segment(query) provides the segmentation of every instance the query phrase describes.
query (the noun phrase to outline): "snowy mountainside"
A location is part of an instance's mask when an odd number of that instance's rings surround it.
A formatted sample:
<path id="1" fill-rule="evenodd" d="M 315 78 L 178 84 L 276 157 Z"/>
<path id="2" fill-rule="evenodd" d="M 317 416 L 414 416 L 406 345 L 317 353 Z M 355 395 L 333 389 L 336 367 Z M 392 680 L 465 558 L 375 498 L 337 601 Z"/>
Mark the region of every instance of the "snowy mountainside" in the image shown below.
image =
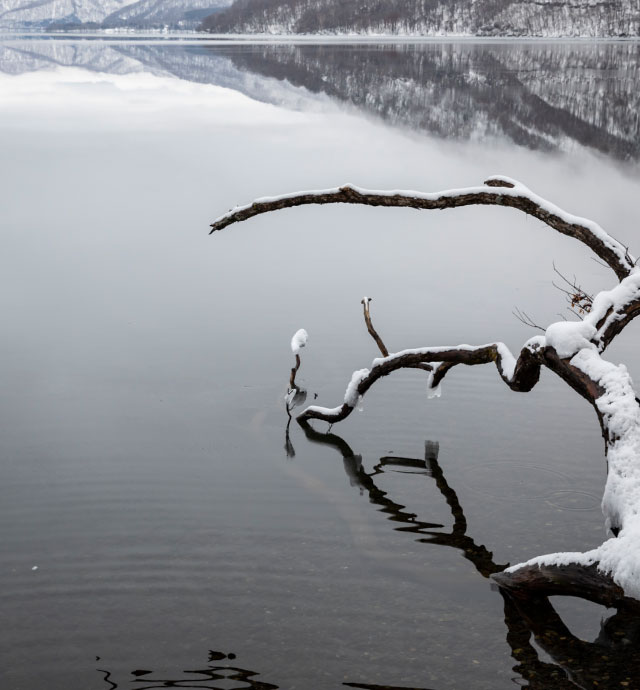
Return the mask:
<path id="1" fill-rule="evenodd" d="M 225 0 L 170 0 L 139 0 L 140 1 L 125 6 L 109 14 L 102 22 L 103 27 L 128 27 L 151 28 L 163 25 L 169 25 L 174 27 L 195 28 L 205 16 L 209 14 L 217 7 L 228 4 Z"/>
<path id="2" fill-rule="evenodd" d="M 71 23 L 101 22 L 106 16 L 127 4 L 131 0 L 0 0 L 0 27 L 4 28 L 23 27 L 34 27 L 51 23 L 55 21 L 67 21 Z"/>
<path id="3" fill-rule="evenodd" d="M 555 0 L 384 0 L 250 0 L 236 0 L 229 8 L 204 20 L 203 29 L 216 33 L 292 33 L 433 35 L 536 36 L 549 37 L 572 36 L 596 37 L 640 35 L 640 0 L 569 0 L 562 2 Z"/>
<path id="4" fill-rule="evenodd" d="M 67 27 L 89 25 L 102 28 L 120 26 L 135 28 L 152 28 L 168 26 L 179 28 L 196 28 L 205 16 L 219 8 L 228 5 L 230 0 L 138 0 L 134 2 L 130 0 L 0 0 L 0 29 L 41 29 L 49 27 Z"/>

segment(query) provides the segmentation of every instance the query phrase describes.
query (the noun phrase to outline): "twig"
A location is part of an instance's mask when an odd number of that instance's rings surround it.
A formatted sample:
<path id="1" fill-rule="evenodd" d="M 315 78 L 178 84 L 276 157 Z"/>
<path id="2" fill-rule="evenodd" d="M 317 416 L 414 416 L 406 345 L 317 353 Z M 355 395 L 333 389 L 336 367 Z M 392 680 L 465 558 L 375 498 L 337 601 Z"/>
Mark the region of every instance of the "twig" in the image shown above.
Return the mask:
<path id="1" fill-rule="evenodd" d="M 570 305 L 569 311 L 570 311 L 581 319 L 583 318 L 580 314 L 588 313 L 592 310 L 593 296 L 587 293 L 577 282 L 575 275 L 573 276 L 573 280 L 569 280 L 566 276 L 559 271 L 553 262 L 553 270 L 572 290 L 567 290 L 552 281 L 554 287 L 565 294 Z M 575 311 L 576 307 L 578 311 Z"/>
<path id="2" fill-rule="evenodd" d="M 542 327 L 535 323 L 531 317 L 525 312 L 516 307 L 512 313 L 514 316 L 526 326 L 535 328 L 543 332 L 546 332 L 546 329 Z"/>
<path id="3" fill-rule="evenodd" d="M 365 322 L 369 333 L 376 343 L 383 357 L 388 357 L 389 352 L 379 335 L 373 326 L 370 314 L 369 302 L 373 299 L 366 296 L 360 301 L 362 302 Z"/>
<path id="4" fill-rule="evenodd" d="M 376 343 L 383 357 L 388 357 L 390 353 L 377 332 L 373 326 L 371 317 L 369 304 L 372 300 L 372 298 L 365 296 L 361 301 L 363 308 L 365 322 L 369 333 Z M 433 365 L 426 363 L 419 363 L 414 367 L 430 372 L 433 370 Z"/>

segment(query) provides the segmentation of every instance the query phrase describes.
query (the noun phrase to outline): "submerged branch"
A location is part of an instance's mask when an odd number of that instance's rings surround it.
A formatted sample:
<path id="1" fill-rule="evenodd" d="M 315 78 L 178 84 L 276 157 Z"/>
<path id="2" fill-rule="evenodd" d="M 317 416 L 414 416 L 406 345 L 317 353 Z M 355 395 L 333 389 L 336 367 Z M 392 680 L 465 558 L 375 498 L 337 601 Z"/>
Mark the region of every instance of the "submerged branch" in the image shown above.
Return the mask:
<path id="1" fill-rule="evenodd" d="M 640 606 L 638 602 L 625 596 L 624 590 L 608 575 L 599 570 L 596 563 L 589 565 L 571 563 L 564 565 L 549 565 L 545 564 L 524 566 L 512 572 L 508 571 L 493 574 L 492 579 L 502 589 L 508 591 L 513 597 L 530 598 L 537 595 L 545 597 L 559 595 L 579 597 L 607 607 L 630 606 Z"/>
<path id="2" fill-rule="evenodd" d="M 290 373 L 289 390 L 294 389 L 298 390 L 298 386 L 296 384 L 296 374 L 300 367 L 301 362 L 299 354 L 295 354 L 295 364 L 292 368 Z"/>

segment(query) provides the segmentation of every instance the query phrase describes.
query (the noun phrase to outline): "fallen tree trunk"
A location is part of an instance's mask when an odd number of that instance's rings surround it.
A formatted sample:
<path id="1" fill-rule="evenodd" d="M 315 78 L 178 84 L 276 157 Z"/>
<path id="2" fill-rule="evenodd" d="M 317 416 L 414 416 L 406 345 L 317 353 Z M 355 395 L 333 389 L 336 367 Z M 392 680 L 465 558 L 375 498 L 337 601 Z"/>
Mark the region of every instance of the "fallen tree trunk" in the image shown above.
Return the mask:
<path id="1" fill-rule="evenodd" d="M 612 269 L 619 281 L 614 287 L 595 296 L 584 319 L 576 322 L 561 321 L 548 326 L 542 335 L 527 340 L 516 357 L 499 341 L 477 346 L 463 345 L 419 348 L 390 353 L 371 324 L 368 297 L 363 300 L 366 325 L 383 356 L 374 360 L 369 368 L 354 371 L 341 404 L 333 408 L 310 405 L 297 418 L 302 424 L 313 418 L 333 423 L 345 420 L 377 380 L 403 368 L 420 368 L 429 372 L 428 391 L 435 396 L 445 376 L 453 366 L 494 363 L 502 380 L 515 392 L 528 392 L 537 384 L 542 366 L 555 373 L 593 406 L 602 431 L 608 465 L 608 476 L 602 504 L 606 522 L 616 536 L 590 552 L 550 554 L 510 568 L 495 579 L 502 588 L 515 592 L 524 588 L 536 591 L 583 591 L 586 598 L 608 602 L 640 597 L 640 404 L 625 366 L 611 364 L 601 356 L 611 342 L 640 311 L 640 270 L 628 249 L 592 221 L 569 214 L 510 178 L 499 176 L 488 179 L 482 186 L 434 193 L 366 190 L 348 185 L 332 189 L 297 193 L 262 199 L 231 211 L 213 223 L 211 233 L 263 213 L 308 204 L 345 203 L 436 210 L 474 205 L 494 205 L 515 208 L 538 219 L 556 231 L 582 242 Z"/>

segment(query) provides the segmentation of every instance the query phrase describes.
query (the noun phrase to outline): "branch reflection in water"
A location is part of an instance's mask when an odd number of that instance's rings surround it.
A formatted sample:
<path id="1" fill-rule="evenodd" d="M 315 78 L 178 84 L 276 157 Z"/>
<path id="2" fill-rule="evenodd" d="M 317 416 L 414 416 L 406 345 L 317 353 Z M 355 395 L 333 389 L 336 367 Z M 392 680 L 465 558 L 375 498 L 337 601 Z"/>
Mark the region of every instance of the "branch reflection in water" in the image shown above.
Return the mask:
<path id="1" fill-rule="evenodd" d="M 634 688 L 640 675 L 640 617 L 636 608 L 619 607 L 614 614 L 602 622 L 599 636 L 591 643 L 582 640 L 572 634 L 551 604 L 549 597 L 510 594 L 494 587 L 504 600 L 504 618 L 507 629 L 507 642 L 517 663 L 514 669 L 532 690 L 601 690 L 605 688 Z M 341 454 L 350 483 L 367 492 L 372 503 L 382 506 L 382 512 L 388 513 L 390 520 L 404 522 L 407 526 L 394 529 L 428 535 L 416 541 L 460 549 L 481 575 L 487 578 L 508 566 L 494 563 L 493 555 L 484 545 L 478 544 L 467 533 L 467 521 L 455 491 L 449 484 L 438 461 L 439 444 L 429 441 L 425 442 L 425 459 L 382 457 L 371 473 L 364 471 L 361 457 L 354 452 L 346 441 L 336 434 L 318 432 L 307 422 L 300 422 L 307 440 L 333 447 Z M 451 511 L 454 523 L 450 532 L 435 531 L 436 525 L 418 520 L 416 515 L 404 512 L 404 507 L 394 502 L 375 484 L 374 477 L 395 466 L 423 469 L 422 474 L 433 479 Z M 552 662 L 542 661 L 534 643 L 551 658 Z M 352 684 L 351 687 L 374 688 L 378 690 L 381 686 Z"/>
<path id="2" fill-rule="evenodd" d="M 602 622 L 600 633 L 594 642 L 585 642 L 571 633 L 550 602 L 549 597 L 507 593 L 495 587 L 504 600 L 504 619 L 507 630 L 506 639 L 516 663 L 512 670 L 518 675 L 513 682 L 535 690 L 600 690 L 614 688 L 634 688 L 640 673 L 640 618 L 636 609 L 618 608 L 614 614 Z M 308 441 L 334 448 L 341 455 L 350 484 L 356 487 L 394 523 L 402 523 L 394 530 L 418 534 L 417 542 L 458 548 L 485 579 L 503 570 L 508 565 L 495 563 L 492 552 L 467 535 L 468 524 L 455 490 L 450 486 L 438 461 L 439 443 L 425 441 L 425 459 L 383 456 L 369 473 L 363 467 L 362 459 L 343 438 L 333 432 L 318 432 L 306 420 L 299 423 Z M 234 661 L 236 655 L 210 651 L 208 668 L 183 672 L 188 677 L 180 679 L 160 679 L 153 677 L 153 671 L 137 670 L 131 673 L 135 677 L 124 686 L 138 690 L 153 690 L 166 687 L 223 690 L 232 682 L 237 690 L 277 690 L 280 686 L 255 679 L 258 673 L 231 664 L 223 665 L 214 662 Z M 376 485 L 375 477 L 395 468 L 411 468 L 410 476 L 421 475 L 433 480 L 450 509 L 454 521 L 451 530 L 445 532 L 442 525 L 419 519 L 416 514 L 406 511 L 403 505 L 394 501 Z M 434 690 L 427 688 L 372 684 L 364 682 L 342 682 L 345 687 L 369 690 Z M 120 687 L 108 671 L 99 669 L 106 686 L 112 690 Z M 296 456 L 287 426 L 287 452 L 290 458 Z M 552 661 L 541 661 L 539 649 L 543 651 Z"/>
<path id="3" fill-rule="evenodd" d="M 231 687 L 240 690 L 278 690 L 279 686 L 257 680 L 258 673 L 241 668 L 230 664 L 222 665 L 214 663 L 225 660 L 232 661 L 237 657 L 232 653 L 227 654 L 217 651 L 209 651 L 209 663 L 208 668 L 183 672 L 188 676 L 182 679 L 162 679 L 154 678 L 154 671 L 141 669 L 130 672 L 134 678 L 125 686 L 137 690 L 152 690 L 169 687 L 176 688 L 199 688 L 205 690 L 220 690 Z M 121 687 L 113 681 L 109 672 L 99 668 L 99 672 L 105 674 L 104 680 L 111 690 Z M 229 686 L 232 681 L 234 686 Z"/>

